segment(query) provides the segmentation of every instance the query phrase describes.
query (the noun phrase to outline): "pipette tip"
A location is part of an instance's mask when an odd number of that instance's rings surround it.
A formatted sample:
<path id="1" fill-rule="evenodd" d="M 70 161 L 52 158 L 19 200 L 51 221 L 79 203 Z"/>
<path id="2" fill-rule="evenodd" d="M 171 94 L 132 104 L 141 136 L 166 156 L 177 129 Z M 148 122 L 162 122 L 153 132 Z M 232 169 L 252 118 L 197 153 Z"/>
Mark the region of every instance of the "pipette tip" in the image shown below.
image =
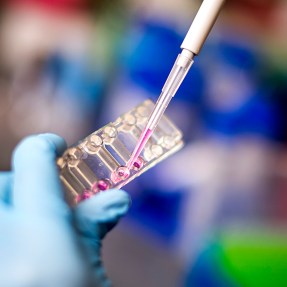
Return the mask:
<path id="1" fill-rule="evenodd" d="M 148 128 L 145 128 L 141 134 L 136 146 L 132 154 L 130 159 L 127 164 L 127 168 L 130 169 L 131 169 L 134 163 L 137 159 L 144 148 L 147 142 L 152 134 L 152 130 Z"/>

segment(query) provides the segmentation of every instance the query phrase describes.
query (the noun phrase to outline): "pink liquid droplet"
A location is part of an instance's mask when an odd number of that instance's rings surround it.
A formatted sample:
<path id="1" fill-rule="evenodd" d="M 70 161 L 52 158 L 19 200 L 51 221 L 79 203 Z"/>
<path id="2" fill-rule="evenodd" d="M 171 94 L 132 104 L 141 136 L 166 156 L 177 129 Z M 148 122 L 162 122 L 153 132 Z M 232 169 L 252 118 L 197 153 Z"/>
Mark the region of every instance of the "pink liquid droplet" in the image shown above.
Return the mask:
<path id="1" fill-rule="evenodd" d="M 100 188 L 98 189 L 103 191 L 106 190 L 110 187 L 109 183 L 105 180 L 99 180 L 97 184 L 97 187 Z"/>
<path id="2" fill-rule="evenodd" d="M 130 173 L 129 169 L 126 167 L 120 167 L 117 169 L 117 173 L 118 175 L 121 179 L 125 179 L 129 177 Z"/>
<path id="3" fill-rule="evenodd" d="M 92 195 L 90 191 L 86 190 L 84 190 L 81 197 L 82 200 L 85 200 L 91 197 L 91 195 Z"/>
<path id="4" fill-rule="evenodd" d="M 139 169 L 143 166 L 144 162 L 143 159 L 140 157 L 138 157 L 133 164 L 133 165 L 137 171 Z"/>

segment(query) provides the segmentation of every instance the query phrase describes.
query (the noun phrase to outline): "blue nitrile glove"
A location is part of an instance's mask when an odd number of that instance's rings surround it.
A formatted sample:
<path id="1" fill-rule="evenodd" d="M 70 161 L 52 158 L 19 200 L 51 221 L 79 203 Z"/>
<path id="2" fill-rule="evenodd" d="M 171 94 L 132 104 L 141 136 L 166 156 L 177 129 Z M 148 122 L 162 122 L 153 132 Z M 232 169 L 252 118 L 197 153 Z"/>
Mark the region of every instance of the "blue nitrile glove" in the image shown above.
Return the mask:
<path id="1" fill-rule="evenodd" d="M 101 263 L 100 255 L 101 241 L 105 235 L 127 211 L 130 200 L 128 195 L 120 190 L 108 190 L 80 204 L 72 211 L 63 200 L 63 194 L 55 162 L 56 158 L 65 148 L 65 143 L 60 137 L 50 134 L 27 137 L 17 148 L 13 157 L 13 172 L 0 173 L 0 286 L 11 287 L 59 287 L 110 286 Z"/>

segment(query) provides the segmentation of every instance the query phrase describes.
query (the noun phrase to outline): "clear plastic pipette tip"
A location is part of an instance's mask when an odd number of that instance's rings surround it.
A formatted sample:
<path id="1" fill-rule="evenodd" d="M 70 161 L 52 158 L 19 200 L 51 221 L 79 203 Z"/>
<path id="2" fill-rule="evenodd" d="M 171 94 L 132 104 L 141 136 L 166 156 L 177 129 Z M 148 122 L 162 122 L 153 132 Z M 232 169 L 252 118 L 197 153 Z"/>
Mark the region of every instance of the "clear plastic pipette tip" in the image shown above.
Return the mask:
<path id="1" fill-rule="evenodd" d="M 140 137 L 130 159 L 127 164 L 128 169 L 132 168 L 133 164 L 139 156 L 160 120 L 168 105 L 170 101 L 177 91 L 193 63 L 194 54 L 184 48 L 182 52 L 178 56 L 165 84 L 153 110 L 148 120 L 147 124 L 145 128 L 142 132 Z"/>

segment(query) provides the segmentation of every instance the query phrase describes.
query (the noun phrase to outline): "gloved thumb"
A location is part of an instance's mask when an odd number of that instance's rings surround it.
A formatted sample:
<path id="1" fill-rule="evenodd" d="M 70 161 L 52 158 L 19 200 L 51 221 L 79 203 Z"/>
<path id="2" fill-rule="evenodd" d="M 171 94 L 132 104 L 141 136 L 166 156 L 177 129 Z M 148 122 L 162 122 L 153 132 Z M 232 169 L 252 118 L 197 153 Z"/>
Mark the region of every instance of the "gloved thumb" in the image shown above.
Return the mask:
<path id="1" fill-rule="evenodd" d="M 93 269 L 93 277 L 100 286 L 109 286 L 109 282 L 106 276 L 103 268 L 101 262 L 100 250 L 101 246 L 101 241 L 104 237 L 117 223 L 122 216 L 125 215 L 128 210 L 130 203 L 130 198 L 128 194 L 121 190 L 108 190 L 97 195 L 79 204 L 76 208 L 74 213 L 75 223 L 75 227 L 79 235 L 79 239 L 84 247 L 84 251 Z"/>

